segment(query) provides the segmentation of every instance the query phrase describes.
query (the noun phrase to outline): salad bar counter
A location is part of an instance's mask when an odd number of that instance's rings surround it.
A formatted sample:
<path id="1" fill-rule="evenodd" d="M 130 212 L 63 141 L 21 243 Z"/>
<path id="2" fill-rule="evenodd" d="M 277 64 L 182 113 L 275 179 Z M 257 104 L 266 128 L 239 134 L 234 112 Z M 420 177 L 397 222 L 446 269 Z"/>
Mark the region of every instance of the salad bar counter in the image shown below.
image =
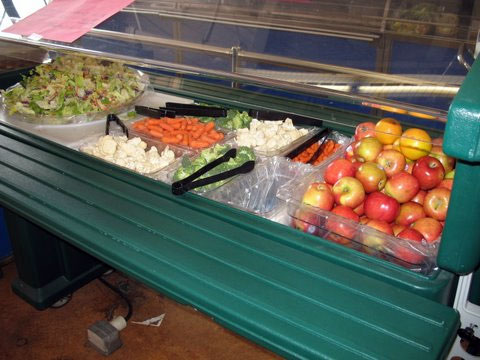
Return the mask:
<path id="1" fill-rule="evenodd" d="M 287 358 L 320 359 L 439 359 L 447 357 L 463 320 L 453 306 L 459 277 L 473 272 L 480 265 L 480 228 L 477 224 L 480 211 L 478 127 L 480 62 L 469 65 L 462 56 L 471 49 L 473 32 L 468 19 L 454 3 L 411 5 L 389 0 L 381 10 L 369 0 L 346 4 L 350 15 L 359 13 L 363 21 L 319 27 L 321 15 L 313 5 L 278 4 L 278 14 L 267 4 L 257 13 L 285 19 L 285 25 L 265 24 L 245 12 L 235 22 L 227 15 L 231 5 L 218 5 L 218 19 L 205 18 L 204 8 L 181 1 L 170 11 L 161 8 L 175 1 L 137 1 L 74 42 L 64 43 L 0 32 L 0 41 L 35 51 L 36 67 L 22 70 L 23 76 L 2 90 L 0 121 L 0 205 L 4 208 L 18 272 L 12 286 L 16 294 L 41 311 L 113 267 L 180 302 L 200 310 L 219 323 Z M 462 57 L 461 65 L 447 57 L 431 60 L 427 51 L 413 65 L 402 55 L 396 63 L 397 41 L 441 48 L 433 51 Z M 200 41 L 196 32 L 211 20 L 211 26 Z M 305 55 L 295 40 L 300 40 L 312 51 Z M 324 3 L 335 15 L 343 6 Z M 455 32 L 439 31 L 458 26 Z"/>

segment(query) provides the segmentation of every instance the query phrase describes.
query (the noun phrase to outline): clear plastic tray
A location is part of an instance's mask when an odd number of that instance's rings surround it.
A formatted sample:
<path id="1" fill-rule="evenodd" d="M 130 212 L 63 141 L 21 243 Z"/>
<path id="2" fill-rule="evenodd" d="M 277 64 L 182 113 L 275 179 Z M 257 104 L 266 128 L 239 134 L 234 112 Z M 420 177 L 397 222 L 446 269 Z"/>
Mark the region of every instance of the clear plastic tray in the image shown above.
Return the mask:
<path id="1" fill-rule="evenodd" d="M 328 139 L 332 140 L 341 145 L 339 149 L 338 149 L 328 157 L 320 163 L 314 166 L 316 169 L 326 163 L 329 163 L 333 159 L 337 158 L 343 154 L 348 146 L 353 142 L 352 138 L 346 136 L 336 131 L 332 131 L 327 137 L 327 141 Z M 323 139 L 321 139 L 317 142 L 319 142 L 323 141 Z M 301 145 L 300 143 L 296 148 Z M 304 142 L 308 141 L 308 139 L 304 141 Z M 295 148 L 291 150 L 292 152 Z"/>
<path id="2" fill-rule="evenodd" d="M 154 179 L 158 180 L 170 185 L 174 182 L 173 177 L 175 173 L 182 164 L 182 160 L 184 156 L 188 156 L 191 162 L 192 161 L 199 156 L 199 153 L 188 152 L 183 156 L 175 160 L 172 164 L 155 174 Z M 197 188 L 190 191 L 192 192 L 204 195 L 221 188 L 235 179 L 241 178 L 247 174 L 242 174 L 240 175 L 236 175 L 225 180 L 223 184 L 219 184 L 218 186 L 211 186 L 207 189 Z M 258 156 L 255 161 L 255 167 L 257 166 L 259 162 Z M 226 144 L 232 147 L 231 144 Z M 255 169 L 251 171 L 255 171 Z"/>
<path id="3" fill-rule="evenodd" d="M 334 160 L 344 156 L 345 150 L 334 154 L 314 172 L 305 178 L 294 180 L 279 188 L 276 196 L 287 202 L 287 212 L 291 219 L 290 225 L 304 230 L 304 231 L 347 246 L 366 253 L 400 265 L 415 271 L 428 274 L 435 268 L 436 259 L 440 238 L 432 243 L 428 243 L 424 240 L 420 243 L 403 239 L 385 234 L 370 227 L 336 215 L 328 211 L 302 204 L 303 195 L 311 183 L 324 181 L 323 176 L 327 166 Z M 332 225 L 329 230 L 326 225 L 329 220 L 342 225 L 350 235 L 347 239 L 336 233 Z M 364 245 L 368 242 L 382 244 L 374 248 Z M 406 259 L 416 259 L 414 264 L 404 259 Z"/>
<path id="4" fill-rule="evenodd" d="M 177 147 L 173 145 L 168 145 L 169 149 L 173 151 L 175 155 L 175 159 L 171 163 L 160 169 L 156 169 L 155 171 L 144 173 L 139 173 L 152 178 L 157 178 L 159 173 L 163 171 L 169 172 L 172 167 L 176 164 L 176 162 L 184 156 L 193 156 L 193 153 Z M 98 134 L 85 138 L 83 142 L 75 144 L 71 147 L 79 151 L 83 152 L 82 148 L 86 146 L 95 144 L 104 134 Z M 155 146 L 159 154 L 164 151 L 167 146 L 167 144 L 157 141 L 151 139 L 147 139 L 140 136 L 140 137 L 147 145 L 146 151 L 148 151 L 151 147 Z M 117 131 L 110 132 L 110 135 L 115 136 L 120 136 L 124 135 L 123 133 L 117 130 Z M 129 134 L 129 139 L 136 137 Z M 96 157 L 99 159 L 108 162 L 108 161 L 102 158 Z M 114 165 L 121 166 L 114 163 L 110 162 L 109 163 Z"/>
<path id="5" fill-rule="evenodd" d="M 278 188 L 295 179 L 303 178 L 315 170 L 312 166 L 300 163 L 294 162 L 284 157 L 279 157 L 259 158 L 253 171 L 238 178 L 207 194 L 206 197 L 216 201 L 228 204 L 232 206 L 255 214 L 267 218 L 271 218 L 285 202 L 276 197 Z"/>
<path id="6" fill-rule="evenodd" d="M 142 139 L 147 139 L 168 145 L 164 143 L 159 139 L 154 137 L 146 133 L 137 131 L 133 127 L 133 123 L 143 118 L 138 118 L 133 121 L 125 122 L 126 127 L 127 126 L 130 136 L 136 136 L 144 138 Z M 223 144 L 229 141 L 233 138 L 233 132 L 226 132 L 223 130 L 217 128 L 217 131 L 221 132 L 225 135 L 223 139 L 211 145 L 210 147 L 219 144 Z M 176 144 L 173 146 L 183 149 L 187 152 L 198 154 L 203 150 L 208 148 L 196 149 L 182 145 Z"/>
<path id="7" fill-rule="evenodd" d="M 63 117 L 50 115 L 31 115 L 18 113 L 10 114 L 7 104 L 4 100 L 4 95 L 0 96 L 0 105 L 7 115 L 9 122 L 18 122 L 37 125 L 56 126 L 65 126 L 81 124 L 85 124 L 97 121 L 103 121 L 108 114 L 113 113 L 122 113 L 133 109 L 133 105 L 143 96 L 148 86 L 149 80 L 148 76 L 137 70 L 135 71 L 138 75 L 139 83 L 142 84 L 143 88 L 138 94 L 127 102 L 107 109 L 102 111 L 93 112 Z M 20 85 L 19 82 L 5 90 L 8 91 Z"/>
<path id="8" fill-rule="evenodd" d="M 308 130 L 308 133 L 285 146 L 281 148 L 273 150 L 261 150 L 254 148 L 253 149 L 258 156 L 268 157 L 275 156 L 284 156 L 288 154 L 293 150 L 306 141 L 307 141 L 315 135 L 319 133 L 322 129 L 316 127 L 302 126 L 298 126 L 295 128 L 303 128 Z M 235 144 L 236 142 L 236 132 L 233 133 Z"/>

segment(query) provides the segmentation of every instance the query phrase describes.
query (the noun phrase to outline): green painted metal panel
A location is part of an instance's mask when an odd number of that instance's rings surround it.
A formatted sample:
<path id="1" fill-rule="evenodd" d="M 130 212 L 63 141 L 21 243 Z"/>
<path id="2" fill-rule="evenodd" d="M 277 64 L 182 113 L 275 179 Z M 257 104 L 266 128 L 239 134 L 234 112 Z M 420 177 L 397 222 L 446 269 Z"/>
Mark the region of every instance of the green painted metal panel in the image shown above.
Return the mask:
<path id="1" fill-rule="evenodd" d="M 444 137 L 444 152 L 458 159 L 456 167 L 454 185 L 451 197 L 447 219 L 444 230 L 438 256 L 438 265 L 457 274 L 466 274 L 474 271 L 480 263 L 480 227 L 478 221 L 480 214 L 480 186 L 478 181 L 480 174 L 480 95 L 478 88 L 480 77 L 480 61 L 476 60 L 468 74 L 453 102 L 450 109 Z"/>
<path id="2" fill-rule="evenodd" d="M 175 299 L 192 305 L 226 326 L 288 358 L 385 359 L 437 359 L 446 356 L 459 324 L 459 316 L 453 309 L 415 293 L 417 286 L 431 295 L 427 289 L 446 286 L 439 273 L 429 278 L 354 252 L 284 226 L 191 194 L 175 198 L 165 185 L 16 130 L 0 124 L 0 203 L 74 245 Z"/>

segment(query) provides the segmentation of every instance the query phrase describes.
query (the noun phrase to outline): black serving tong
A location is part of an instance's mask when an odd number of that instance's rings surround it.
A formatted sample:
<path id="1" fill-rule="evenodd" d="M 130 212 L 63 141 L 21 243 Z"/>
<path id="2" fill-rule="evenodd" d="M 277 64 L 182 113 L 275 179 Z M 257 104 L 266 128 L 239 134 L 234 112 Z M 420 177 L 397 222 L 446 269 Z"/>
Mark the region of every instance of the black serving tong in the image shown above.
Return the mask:
<path id="1" fill-rule="evenodd" d="M 328 136 L 329 130 L 330 129 L 325 128 L 324 129 L 316 134 L 306 141 L 301 144 L 285 156 L 291 159 L 293 159 L 294 158 L 305 150 L 313 144 L 318 141 L 324 137 Z"/>
<path id="2" fill-rule="evenodd" d="M 308 164 L 309 164 L 313 165 L 314 163 L 318 158 L 323 150 L 322 148 L 323 144 L 327 141 L 328 137 L 330 134 L 331 130 L 329 129 L 327 129 L 327 131 L 323 139 L 319 145 L 319 146 L 308 162 Z"/>
<path id="3" fill-rule="evenodd" d="M 113 114 L 108 114 L 106 118 L 106 124 L 105 135 L 109 135 L 110 129 L 110 124 L 111 122 L 115 122 L 118 126 L 119 125 L 125 135 L 128 137 L 129 135 L 127 126 L 124 124 L 122 120 L 119 119 L 117 115 Z"/>
<path id="4" fill-rule="evenodd" d="M 222 173 L 216 174 L 206 178 L 194 180 L 221 164 L 236 156 L 236 149 L 234 148 L 229 150 L 223 155 L 215 160 L 206 165 L 188 177 L 172 184 L 171 188 L 174 195 L 181 195 L 190 190 L 224 180 L 239 174 L 247 173 L 253 170 L 256 162 L 252 160 L 246 162 L 240 166 Z"/>
<path id="5" fill-rule="evenodd" d="M 177 116 L 184 116 L 207 117 L 227 117 L 227 110 L 222 108 L 217 108 L 190 104 L 168 103 L 167 102 L 166 107 L 154 108 L 142 106 L 135 106 L 135 110 L 138 114 L 150 117 L 156 118 L 160 118 L 165 117 L 174 118 Z"/>
<path id="6" fill-rule="evenodd" d="M 320 127 L 323 125 L 323 121 L 319 119 L 304 116 L 293 114 L 268 110 L 261 110 L 251 109 L 247 112 L 249 116 L 260 120 L 280 120 L 282 121 L 289 117 L 295 125 L 307 125 L 311 126 Z"/>

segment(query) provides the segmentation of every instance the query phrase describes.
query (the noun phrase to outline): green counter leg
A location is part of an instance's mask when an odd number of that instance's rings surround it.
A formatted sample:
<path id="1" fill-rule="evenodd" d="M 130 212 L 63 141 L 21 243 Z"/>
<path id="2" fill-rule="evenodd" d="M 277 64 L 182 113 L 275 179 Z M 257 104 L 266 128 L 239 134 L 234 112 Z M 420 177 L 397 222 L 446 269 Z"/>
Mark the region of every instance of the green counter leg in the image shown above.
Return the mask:
<path id="1" fill-rule="evenodd" d="M 70 294 L 108 270 L 107 266 L 95 258 L 78 249 L 20 216 L 8 210 L 5 210 L 5 218 L 11 241 L 18 274 L 18 278 L 13 281 L 12 286 L 14 292 L 23 299 L 39 310 L 46 309 L 62 298 Z"/>

